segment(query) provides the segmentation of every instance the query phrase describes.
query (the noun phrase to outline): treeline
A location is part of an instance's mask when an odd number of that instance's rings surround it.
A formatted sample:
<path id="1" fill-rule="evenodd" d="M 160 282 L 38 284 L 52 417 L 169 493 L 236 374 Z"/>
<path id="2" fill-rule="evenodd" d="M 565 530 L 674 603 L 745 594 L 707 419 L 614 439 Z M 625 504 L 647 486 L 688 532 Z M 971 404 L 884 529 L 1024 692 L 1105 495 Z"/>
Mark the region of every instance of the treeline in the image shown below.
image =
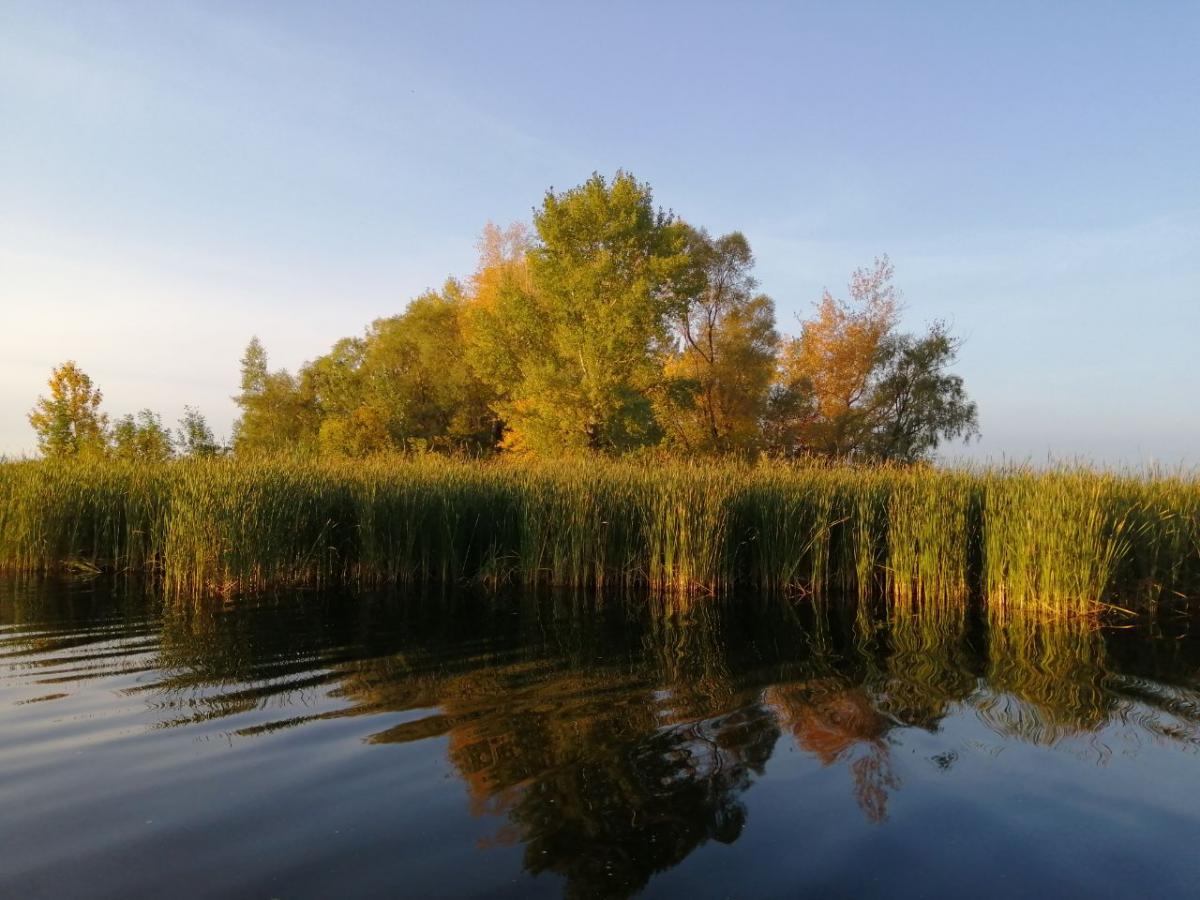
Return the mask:
<path id="1" fill-rule="evenodd" d="M 548 192 L 528 228 L 486 226 L 475 273 L 417 297 L 401 315 L 376 320 L 362 337 L 345 338 L 295 373 L 270 369 L 263 345 L 253 338 L 241 362 L 240 416 L 232 444 L 237 452 L 299 451 L 313 454 L 361 456 L 384 451 L 421 449 L 474 454 L 519 450 L 543 456 L 590 450 L 619 455 L 654 446 L 679 454 L 848 456 L 909 461 L 925 458 L 944 440 L 975 435 L 978 418 L 958 376 L 948 372 L 959 344 L 940 323 L 917 335 L 898 331 L 900 302 L 886 257 L 853 274 L 847 300 L 827 292 L 795 338 L 778 333 L 773 300 L 758 290 L 751 247 L 737 231 L 717 238 L 655 207 L 650 187 L 621 171 L 610 181 L 597 174 L 571 191 Z"/>
<path id="2" fill-rule="evenodd" d="M 102 453 L 137 459 L 265 453 L 360 457 L 385 452 L 431 451 L 475 455 L 512 451 L 550 457 L 592 451 L 618 456 L 651 448 L 682 456 L 810 456 L 911 462 L 928 457 L 942 441 L 977 435 L 977 414 L 960 377 L 948 371 L 960 344 L 940 322 L 918 335 L 899 331 L 900 302 L 887 257 L 853 273 L 845 300 L 826 292 L 794 337 L 779 334 L 773 300 L 758 290 L 751 247 L 738 231 L 717 238 L 654 206 L 651 187 L 621 171 L 610 181 L 599 175 L 565 192 L 549 191 L 533 217 L 533 226 L 485 227 L 476 272 L 415 298 L 402 314 L 374 321 L 363 336 L 345 338 L 294 374 L 270 368 L 262 342 L 252 338 L 241 361 L 238 419 L 230 448 L 216 441 L 202 415 L 190 408 L 175 433 L 150 409 L 111 422 L 100 410 L 100 392 L 72 361 L 56 369 L 30 417 L 43 455 L 53 457 Z"/>
<path id="3" fill-rule="evenodd" d="M 160 415 L 149 409 L 125 415 L 113 421 L 101 408 L 103 393 L 73 360 L 54 368 L 48 383 L 49 395 L 39 397 L 28 418 L 37 435 L 39 451 L 49 458 L 108 456 L 139 461 L 162 461 L 178 455 L 203 458 L 225 454 L 229 448 L 218 442 L 204 416 L 195 408 L 187 406 L 176 430 L 165 426 Z"/>

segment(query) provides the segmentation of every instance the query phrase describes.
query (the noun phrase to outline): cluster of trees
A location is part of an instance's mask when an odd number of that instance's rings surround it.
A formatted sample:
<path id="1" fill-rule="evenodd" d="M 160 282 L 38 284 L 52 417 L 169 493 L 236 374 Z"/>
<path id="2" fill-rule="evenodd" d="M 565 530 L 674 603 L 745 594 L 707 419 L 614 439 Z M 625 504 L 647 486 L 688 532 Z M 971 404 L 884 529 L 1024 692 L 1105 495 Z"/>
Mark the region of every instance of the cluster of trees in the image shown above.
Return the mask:
<path id="1" fill-rule="evenodd" d="M 687 455 L 815 455 L 913 461 L 927 457 L 943 440 L 976 435 L 978 418 L 960 377 L 948 372 L 960 344 L 940 322 L 918 335 L 899 331 L 900 303 L 887 257 L 853 274 L 846 300 L 826 293 L 794 338 L 778 333 L 773 300 L 758 290 L 750 243 L 737 231 L 717 238 L 654 206 L 651 187 L 620 171 L 611 181 L 599 175 L 565 192 L 549 191 L 533 216 L 533 226 L 485 227 L 476 272 L 415 298 L 401 315 L 376 320 L 362 337 L 345 338 L 296 373 L 270 369 L 265 348 L 255 337 L 243 356 L 233 448 L 237 453 L 288 452 L 360 456 L 394 449 L 485 454 L 504 451 L 549 455 L 589 451 L 619 454 L 654 448 Z M 45 456 L 100 452 L 145 459 L 222 453 L 201 415 L 190 408 L 175 435 L 149 409 L 110 424 L 99 410 L 101 394 L 72 362 L 57 369 L 30 417 Z"/>
<path id="2" fill-rule="evenodd" d="M 49 380 L 49 396 L 40 396 L 28 419 L 36 432 L 40 452 L 47 457 L 82 456 L 112 456 L 117 458 L 158 461 L 177 456 L 214 456 L 224 452 L 202 414 L 192 407 L 187 407 L 176 431 L 166 428 L 158 414 L 148 409 L 121 417 L 110 423 L 108 415 L 101 411 L 102 393 L 74 361 L 68 361 L 54 369 Z"/>
<path id="3" fill-rule="evenodd" d="M 758 290 L 751 247 L 740 232 L 717 237 L 655 207 L 650 187 L 621 171 L 611 181 L 597 174 L 571 191 L 549 192 L 533 218 L 533 227 L 485 228 L 476 273 L 415 298 L 403 314 L 375 321 L 362 338 L 346 338 L 295 374 L 270 370 L 263 345 L 253 338 L 241 363 L 240 417 L 233 445 L 238 452 L 298 449 L 306 452 L 359 455 L 396 448 L 467 452 L 518 451 L 546 455 L 588 450 L 619 454 L 654 446 L 685 454 L 851 455 L 910 461 L 928 456 L 942 441 L 977 434 L 976 408 L 966 395 L 961 378 L 949 372 L 959 344 L 939 322 L 920 335 L 898 331 L 900 304 L 887 258 L 853 274 L 847 300 L 826 293 L 794 338 L 778 333 L 773 301 Z"/>

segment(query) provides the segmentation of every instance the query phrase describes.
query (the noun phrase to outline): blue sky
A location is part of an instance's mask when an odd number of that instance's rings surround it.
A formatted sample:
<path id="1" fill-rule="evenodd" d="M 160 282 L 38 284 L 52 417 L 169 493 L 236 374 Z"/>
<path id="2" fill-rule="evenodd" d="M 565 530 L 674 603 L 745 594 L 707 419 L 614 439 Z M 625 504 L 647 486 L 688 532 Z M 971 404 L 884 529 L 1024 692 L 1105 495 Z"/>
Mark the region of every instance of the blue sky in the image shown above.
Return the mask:
<path id="1" fill-rule="evenodd" d="M 1112 463 L 1200 461 L 1200 76 L 1200 3 L 653 4 L 37 2 L 0 2 L 0 453 L 33 450 L 26 414 L 54 364 L 72 357 L 98 382 L 114 415 L 150 406 L 172 421 L 191 403 L 228 434 L 239 356 L 251 333 L 261 335 L 275 365 L 294 367 L 451 274 L 469 274 L 481 225 L 527 218 L 543 193 L 622 166 L 653 185 L 658 202 L 713 232 L 740 228 L 756 250 L 761 287 L 776 299 L 782 329 L 789 332 L 826 286 L 840 291 L 852 269 L 888 252 L 907 302 L 906 325 L 945 318 L 965 341 L 957 368 L 979 405 L 983 440 L 948 454 L 993 459 L 1083 456 Z"/>

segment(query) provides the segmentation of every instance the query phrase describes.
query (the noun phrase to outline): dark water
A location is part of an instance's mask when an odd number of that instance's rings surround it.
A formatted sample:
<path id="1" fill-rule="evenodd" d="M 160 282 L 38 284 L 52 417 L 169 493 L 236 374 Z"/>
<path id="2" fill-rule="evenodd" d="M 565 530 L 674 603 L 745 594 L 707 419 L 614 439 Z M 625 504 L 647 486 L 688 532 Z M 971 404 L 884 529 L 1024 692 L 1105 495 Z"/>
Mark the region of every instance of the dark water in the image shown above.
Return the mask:
<path id="1" fill-rule="evenodd" d="M 1180 613 L 1106 629 L 1082 623 L 989 622 L 977 611 L 866 618 L 845 604 L 776 606 L 664 619 L 610 605 L 599 611 L 583 601 L 295 597 L 179 611 L 97 585 L 42 584 L 0 587 L 0 893 L 6 897 L 273 897 L 666 896 L 1195 897 L 1200 891 L 1200 640 Z"/>

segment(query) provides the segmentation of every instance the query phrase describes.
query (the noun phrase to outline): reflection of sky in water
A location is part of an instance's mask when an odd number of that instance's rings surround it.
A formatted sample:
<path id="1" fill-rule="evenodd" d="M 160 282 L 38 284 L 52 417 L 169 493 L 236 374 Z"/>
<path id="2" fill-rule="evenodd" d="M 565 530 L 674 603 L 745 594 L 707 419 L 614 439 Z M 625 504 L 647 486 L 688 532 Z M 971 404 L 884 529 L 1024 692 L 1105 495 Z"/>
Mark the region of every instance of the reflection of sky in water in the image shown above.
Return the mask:
<path id="1" fill-rule="evenodd" d="M 1200 822 L 1200 642 L 1178 616 L 1146 628 L 1100 629 L 1086 623 L 988 622 L 979 613 L 907 615 L 864 631 L 851 609 L 835 607 L 816 617 L 808 606 L 652 622 L 636 612 L 529 601 L 436 602 L 299 598 L 158 613 L 152 604 L 81 586 L 0 587 L 0 765 L 6 773 L 0 884 L 6 894 L 144 893 L 318 896 L 405 892 L 415 895 L 677 893 L 768 895 L 802 888 L 856 895 L 1074 893 L 1171 896 L 1199 874 L 1191 844 Z"/>

